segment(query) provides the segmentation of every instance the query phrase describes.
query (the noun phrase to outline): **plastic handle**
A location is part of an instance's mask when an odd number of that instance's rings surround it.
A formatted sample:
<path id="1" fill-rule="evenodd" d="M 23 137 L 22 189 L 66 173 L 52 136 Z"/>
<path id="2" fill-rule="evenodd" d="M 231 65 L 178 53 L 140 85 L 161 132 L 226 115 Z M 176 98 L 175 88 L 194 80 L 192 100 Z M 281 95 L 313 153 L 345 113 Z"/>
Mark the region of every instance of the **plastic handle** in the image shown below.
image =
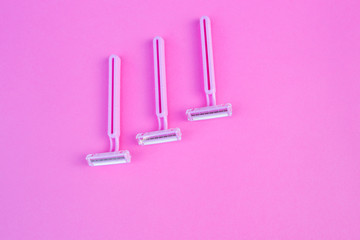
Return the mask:
<path id="1" fill-rule="evenodd" d="M 108 135 L 110 139 L 110 151 L 119 151 L 120 124 L 120 77 L 121 61 L 119 57 L 115 55 L 111 55 L 109 58 L 109 76 L 108 109 Z M 115 149 L 113 149 L 113 143 L 115 140 Z"/>
<path id="2" fill-rule="evenodd" d="M 168 126 L 167 121 L 168 110 L 167 105 L 166 82 L 165 59 L 165 53 L 164 40 L 160 37 L 155 37 L 153 40 L 153 44 L 154 66 L 155 92 L 156 113 L 159 123 L 159 130 L 167 129 Z"/>
<path id="3" fill-rule="evenodd" d="M 202 52 L 203 67 L 204 83 L 204 89 L 206 94 L 207 100 L 207 104 L 208 106 L 212 105 L 216 105 L 216 101 L 215 94 L 216 90 L 215 85 L 215 76 L 214 71 L 213 52 L 212 46 L 211 27 L 211 23 L 209 17 L 205 16 L 200 18 L 200 30 L 201 34 Z"/>

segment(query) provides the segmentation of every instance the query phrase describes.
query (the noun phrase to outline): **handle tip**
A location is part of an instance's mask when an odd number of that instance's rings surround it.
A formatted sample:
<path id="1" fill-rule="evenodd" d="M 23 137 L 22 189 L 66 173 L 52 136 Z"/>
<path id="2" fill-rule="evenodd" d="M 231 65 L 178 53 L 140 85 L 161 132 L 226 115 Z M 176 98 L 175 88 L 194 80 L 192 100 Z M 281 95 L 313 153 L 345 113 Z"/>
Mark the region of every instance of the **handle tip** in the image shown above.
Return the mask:
<path id="1" fill-rule="evenodd" d="M 121 60 L 120 57 L 114 54 L 112 54 L 111 56 L 110 54 L 109 60 L 115 59 L 116 60 L 120 61 Z"/>
<path id="2" fill-rule="evenodd" d="M 158 43 L 163 43 L 164 41 L 164 39 L 162 37 L 158 36 L 156 36 L 153 40 L 154 44 L 155 43 L 158 41 L 160 42 Z"/>
<path id="3" fill-rule="evenodd" d="M 207 16 L 202 16 L 200 19 L 201 24 L 205 19 L 206 24 L 207 23 L 210 23 L 210 18 Z"/>

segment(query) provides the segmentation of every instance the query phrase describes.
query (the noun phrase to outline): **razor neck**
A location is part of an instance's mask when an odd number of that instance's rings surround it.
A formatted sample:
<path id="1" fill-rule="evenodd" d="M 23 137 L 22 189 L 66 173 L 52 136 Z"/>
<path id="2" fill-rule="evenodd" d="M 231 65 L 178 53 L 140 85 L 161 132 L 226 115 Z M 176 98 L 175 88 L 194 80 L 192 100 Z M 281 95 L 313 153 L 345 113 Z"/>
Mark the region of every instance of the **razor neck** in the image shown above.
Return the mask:
<path id="1" fill-rule="evenodd" d="M 112 136 L 109 137 L 110 143 L 110 152 L 114 152 L 119 151 L 120 148 L 119 143 L 119 137 L 110 137 Z"/>
<path id="2" fill-rule="evenodd" d="M 158 120 L 159 130 L 164 130 L 168 129 L 168 125 L 167 116 L 158 116 Z"/>
<path id="3" fill-rule="evenodd" d="M 216 101 L 215 92 L 211 93 L 213 94 L 206 94 L 207 106 L 214 106 L 216 105 Z"/>

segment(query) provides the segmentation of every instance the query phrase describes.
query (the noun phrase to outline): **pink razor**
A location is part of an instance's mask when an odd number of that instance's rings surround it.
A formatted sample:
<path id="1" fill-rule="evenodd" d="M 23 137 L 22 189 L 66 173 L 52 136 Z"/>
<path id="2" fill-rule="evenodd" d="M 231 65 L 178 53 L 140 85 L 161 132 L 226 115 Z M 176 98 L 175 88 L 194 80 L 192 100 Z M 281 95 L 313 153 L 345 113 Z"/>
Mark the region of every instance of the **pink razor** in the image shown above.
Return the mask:
<path id="1" fill-rule="evenodd" d="M 216 99 L 215 94 L 216 90 L 215 85 L 215 79 L 213 58 L 213 54 L 211 32 L 211 23 L 209 17 L 205 16 L 200 18 L 200 26 L 202 49 L 203 70 L 204 80 L 204 88 L 206 96 L 207 106 L 205 107 L 189 109 L 185 112 L 189 121 L 203 120 L 208 119 L 223 117 L 227 117 L 232 115 L 232 105 L 229 103 L 220 105 L 216 105 Z"/>
<path id="2" fill-rule="evenodd" d="M 109 58 L 109 77 L 108 110 L 108 134 L 110 142 L 110 152 L 102 153 L 90 154 L 86 156 L 89 166 L 96 166 L 116 164 L 125 163 L 129 163 L 131 159 L 130 154 L 128 150 L 119 150 L 120 126 L 120 68 L 121 62 L 119 57 L 115 55 L 111 55 Z"/>
<path id="3" fill-rule="evenodd" d="M 160 37 L 155 37 L 153 41 L 154 67 L 155 91 L 156 114 L 158 119 L 159 129 L 158 131 L 137 134 L 136 138 L 139 145 L 148 145 L 167 142 L 177 141 L 181 140 L 181 132 L 179 128 L 168 129 L 168 124 L 167 120 L 168 112 L 167 106 L 166 83 L 165 61 L 165 57 L 164 40 Z"/>

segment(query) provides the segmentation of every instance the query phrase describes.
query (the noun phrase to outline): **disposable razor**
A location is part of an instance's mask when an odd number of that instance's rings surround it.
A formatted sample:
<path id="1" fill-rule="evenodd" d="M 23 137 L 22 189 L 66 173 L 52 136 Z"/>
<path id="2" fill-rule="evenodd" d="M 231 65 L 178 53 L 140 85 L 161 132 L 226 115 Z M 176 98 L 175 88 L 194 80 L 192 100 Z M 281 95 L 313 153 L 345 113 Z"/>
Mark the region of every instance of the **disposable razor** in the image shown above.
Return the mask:
<path id="1" fill-rule="evenodd" d="M 211 23 L 209 17 L 205 16 L 200 18 L 200 26 L 201 38 L 202 52 L 203 70 L 204 84 L 204 88 L 206 96 L 207 106 L 205 107 L 195 108 L 189 109 L 185 112 L 189 121 L 193 121 L 209 119 L 223 117 L 227 117 L 232 115 L 232 106 L 230 103 L 218 105 L 216 105 L 216 98 L 215 94 L 216 90 L 215 83 L 214 64 L 211 31 Z"/>
<path id="2" fill-rule="evenodd" d="M 155 89 L 155 95 L 156 113 L 158 121 L 159 130 L 145 133 L 141 133 L 137 134 L 136 138 L 139 145 L 148 145 L 168 142 L 177 141 L 181 140 L 181 132 L 179 128 L 174 128 L 168 129 L 168 123 L 167 119 L 168 113 L 167 103 L 166 84 L 165 57 L 165 53 L 164 40 L 160 37 L 155 37 L 153 40 L 154 69 Z"/>
<path id="3" fill-rule="evenodd" d="M 108 103 L 108 134 L 110 142 L 110 152 L 102 153 L 90 154 L 85 157 L 90 167 L 91 166 L 111 165 L 114 164 L 128 163 L 132 160 L 128 150 L 119 150 L 120 126 L 120 73 L 121 61 L 119 57 L 115 55 L 111 55 L 109 58 L 109 70 Z"/>

